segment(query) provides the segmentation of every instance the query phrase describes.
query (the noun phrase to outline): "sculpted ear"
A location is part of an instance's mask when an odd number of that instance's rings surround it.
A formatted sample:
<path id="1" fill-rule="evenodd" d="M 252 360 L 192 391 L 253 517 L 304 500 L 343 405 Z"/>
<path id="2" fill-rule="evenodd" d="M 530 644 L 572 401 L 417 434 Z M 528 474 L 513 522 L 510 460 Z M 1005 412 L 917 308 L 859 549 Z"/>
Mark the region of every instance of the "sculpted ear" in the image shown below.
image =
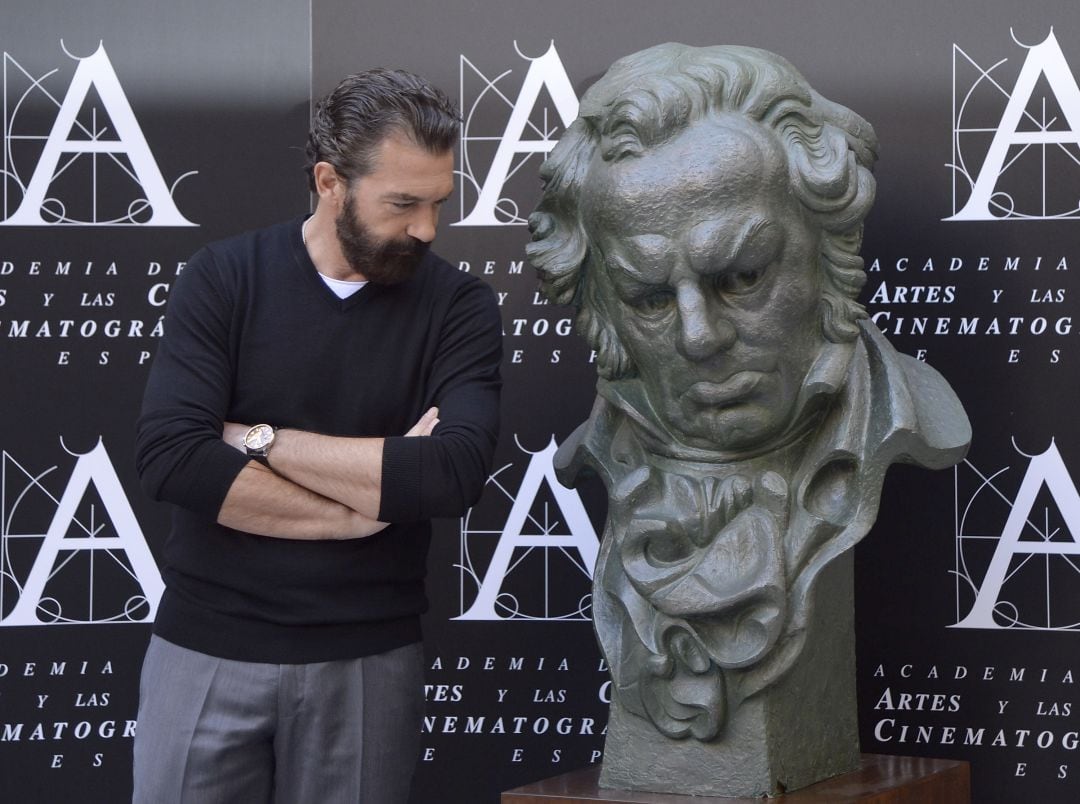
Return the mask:
<path id="1" fill-rule="evenodd" d="M 618 334 L 604 303 L 597 298 L 591 282 L 585 291 L 583 300 L 576 319 L 578 330 L 597 354 L 597 371 L 604 379 L 615 380 L 636 376 L 636 369 Z"/>

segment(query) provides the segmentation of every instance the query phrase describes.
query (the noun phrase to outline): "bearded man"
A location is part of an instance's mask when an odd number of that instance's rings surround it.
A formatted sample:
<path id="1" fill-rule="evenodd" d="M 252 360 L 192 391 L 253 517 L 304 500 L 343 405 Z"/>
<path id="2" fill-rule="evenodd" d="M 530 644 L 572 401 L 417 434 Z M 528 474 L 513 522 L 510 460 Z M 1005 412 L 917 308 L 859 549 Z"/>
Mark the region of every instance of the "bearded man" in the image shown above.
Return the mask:
<path id="1" fill-rule="evenodd" d="M 146 492 L 175 506 L 172 530 L 164 546 L 164 591 L 143 670 L 134 769 L 134 799 L 147 802 L 318 801 L 406 802 L 418 747 L 422 700 L 421 614 L 426 608 L 424 580 L 431 517 L 460 515 L 476 501 L 487 477 L 497 437 L 502 327 L 491 289 L 430 252 L 441 206 L 453 190 L 453 149 L 460 117 L 446 95 L 413 74 L 379 69 L 346 78 L 314 110 L 308 145 L 310 187 L 318 196 L 315 214 L 207 246 L 191 258 L 174 288 L 138 425 L 137 464 Z"/>

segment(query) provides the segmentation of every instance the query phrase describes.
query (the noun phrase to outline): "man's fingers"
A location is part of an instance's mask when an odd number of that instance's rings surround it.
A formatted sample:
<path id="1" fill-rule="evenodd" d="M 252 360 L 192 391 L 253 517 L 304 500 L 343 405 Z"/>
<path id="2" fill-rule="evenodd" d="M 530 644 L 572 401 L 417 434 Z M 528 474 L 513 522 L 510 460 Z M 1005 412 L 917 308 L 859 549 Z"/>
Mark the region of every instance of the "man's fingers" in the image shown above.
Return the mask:
<path id="1" fill-rule="evenodd" d="M 439 423 L 438 414 L 438 407 L 432 407 L 425 412 L 414 426 L 405 433 L 406 437 L 417 436 L 430 436 L 434 428 Z"/>

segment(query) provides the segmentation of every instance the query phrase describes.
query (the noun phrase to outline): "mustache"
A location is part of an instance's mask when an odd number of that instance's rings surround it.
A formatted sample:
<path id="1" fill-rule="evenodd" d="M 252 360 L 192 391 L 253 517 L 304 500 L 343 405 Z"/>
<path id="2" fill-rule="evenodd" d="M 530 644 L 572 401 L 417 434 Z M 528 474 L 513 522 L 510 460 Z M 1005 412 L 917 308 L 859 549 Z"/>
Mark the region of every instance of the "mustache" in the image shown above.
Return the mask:
<path id="1" fill-rule="evenodd" d="M 410 237 L 408 241 L 396 241 L 386 244 L 383 251 L 384 255 L 390 257 L 415 257 L 422 256 L 430 249 L 430 243 Z"/>

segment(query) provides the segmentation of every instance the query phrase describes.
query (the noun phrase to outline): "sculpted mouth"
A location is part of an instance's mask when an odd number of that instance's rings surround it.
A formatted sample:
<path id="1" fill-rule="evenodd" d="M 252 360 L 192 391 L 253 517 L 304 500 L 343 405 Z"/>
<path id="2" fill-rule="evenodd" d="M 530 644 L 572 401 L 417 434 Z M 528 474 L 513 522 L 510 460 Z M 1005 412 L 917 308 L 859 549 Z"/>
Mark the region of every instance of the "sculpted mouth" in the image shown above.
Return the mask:
<path id="1" fill-rule="evenodd" d="M 733 404 L 754 391 L 765 375 L 763 372 L 747 370 L 738 372 L 722 382 L 698 382 L 691 386 L 686 393 L 691 400 L 703 406 L 721 406 Z"/>

